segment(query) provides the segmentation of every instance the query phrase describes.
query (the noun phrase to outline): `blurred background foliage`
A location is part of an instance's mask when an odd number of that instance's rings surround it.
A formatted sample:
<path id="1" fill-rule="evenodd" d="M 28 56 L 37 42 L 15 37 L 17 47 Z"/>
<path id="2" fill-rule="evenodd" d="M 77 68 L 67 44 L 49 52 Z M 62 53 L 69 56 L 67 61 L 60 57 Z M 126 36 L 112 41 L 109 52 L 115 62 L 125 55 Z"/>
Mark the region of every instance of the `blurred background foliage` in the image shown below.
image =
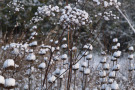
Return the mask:
<path id="1" fill-rule="evenodd" d="M 121 50 L 127 51 L 125 50 L 131 45 L 135 46 L 135 34 L 131 29 L 126 21 L 118 11 L 114 8 L 104 8 L 101 6 L 95 6 L 95 4 L 91 1 L 93 0 L 20 0 L 24 6 L 24 10 L 16 12 L 14 10 L 12 7 L 8 7 L 8 5 L 7 4 L 11 1 L 9 0 L 1 0 L 0 3 L 0 29 L 2 30 L 2 34 L 8 33 L 10 34 L 14 29 L 14 35 L 16 35 L 19 33 L 25 32 L 29 32 L 29 29 L 34 25 L 30 24 L 31 17 L 32 18 L 37 10 L 38 6 L 46 5 L 50 5 L 54 6 L 56 5 L 60 7 L 64 7 L 65 6 L 67 2 L 73 6 L 74 8 L 75 6 L 78 8 L 84 10 L 88 12 L 93 22 L 88 28 L 84 27 L 80 27 L 82 28 L 76 32 L 80 34 L 79 35 L 78 37 L 73 37 L 75 38 L 79 41 L 78 42 L 84 43 L 89 42 L 91 43 L 94 39 L 94 47 L 97 47 L 97 49 L 100 49 L 99 45 L 103 44 L 102 45 L 105 47 L 101 47 L 104 49 L 109 51 L 110 50 L 112 45 L 111 42 L 113 38 L 118 38 L 120 43 L 121 43 Z M 45 36 L 49 34 L 47 33 L 53 33 L 50 35 L 54 36 L 56 32 L 62 32 L 62 27 L 59 26 L 54 23 L 58 22 L 57 18 L 46 18 L 41 22 L 36 24 L 38 27 L 39 31 L 41 31 L 45 34 L 42 35 Z M 121 9 L 124 13 L 127 16 L 134 26 L 135 22 L 135 12 L 134 14 L 135 8 L 135 4 L 134 0 L 119 0 L 122 4 Z M 114 20 L 106 21 L 102 19 L 100 21 L 97 26 L 98 19 L 100 18 L 95 18 L 95 14 L 96 15 L 105 11 L 109 11 L 112 10 L 116 15 L 120 17 L 120 19 L 118 20 Z M 78 1 L 82 2 L 80 3 L 76 2 Z M 12 1 L 16 1 L 18 0 L 14 0 Z M 90 30 L 94 28 L 94 30 Z M 55 16 L 58 17 L 60 16 Z M 51 23 L 50 21 L 51 19 Z M 85 37 L 85 41 L 84 39 Z"/>

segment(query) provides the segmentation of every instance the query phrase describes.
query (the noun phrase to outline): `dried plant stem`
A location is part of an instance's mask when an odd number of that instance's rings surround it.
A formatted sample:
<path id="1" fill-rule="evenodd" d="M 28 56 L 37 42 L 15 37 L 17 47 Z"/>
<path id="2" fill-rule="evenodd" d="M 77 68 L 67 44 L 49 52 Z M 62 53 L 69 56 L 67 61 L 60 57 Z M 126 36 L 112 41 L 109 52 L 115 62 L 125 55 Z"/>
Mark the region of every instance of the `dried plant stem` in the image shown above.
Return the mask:
<path id="1" fill-rule="evenodd" d="M 75 85 L 76 87 L 76 70 L 74 70 L 75 77 L 74 78 L 74 90 L 76 90 Z"/>

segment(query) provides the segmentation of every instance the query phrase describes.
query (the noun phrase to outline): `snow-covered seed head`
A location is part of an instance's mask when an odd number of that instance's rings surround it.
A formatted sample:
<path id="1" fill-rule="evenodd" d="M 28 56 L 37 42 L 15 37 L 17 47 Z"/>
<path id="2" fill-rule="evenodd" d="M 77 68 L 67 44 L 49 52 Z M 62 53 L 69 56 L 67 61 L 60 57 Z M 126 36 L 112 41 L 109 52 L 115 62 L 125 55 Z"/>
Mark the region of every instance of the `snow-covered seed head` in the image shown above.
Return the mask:
<path id="1" fill-rule="evenodd" d="M 36 57 L 34 53 L 30 53 L 26 58 L 26 60 L 31 62 L 37 59 L 36 58 Z"/>
<path id="2" fill-rule="evenodd" d="M 82 51 L 82 56 L 87 56 L 88 55 L 88 51 L 84 51 L 83 53 Z"/>
<path id="3" fill-rule="evenodd" d="M 52 59 L 55 61 L 56 61 L 60 60 L 59 56 L 56 56 Z"/>
<path id="4" fill-rule="evenodd" d="M 62 14 L 59 21 L 60 23 L 61 24 L 62 24 L 64 29 L 68 27 L 70 25 L 78 27 L 78 28 L 83 25 L 83 26 L 88 24 L 89 22 L 89 16 L 87 12 L 86 11 L 82 11 L 82 10 L 75 8 L 77 7 L 72 8 L 69 4 L 67 7 L 66 5 L 62 11 Z M 75 28 L 71 27 L 69 28 L 73 29 Z"/>
<path id="5" fill-rule="evenodd" d="M 131 64 L 128 70 L 129 72 L 130 70 L 130 72 L 134 70 L 133 64 Z"/>
<path id="6" fill-rule="evenodd" d="M 117 43 L 118 41 L 117 37 L 116 39 L 115 37 L 113 40 L 114 43 Z"/>
<path id="7" fill-rule="evenodd" d="M 33 53 L 33 49 L 29 49 L 28 53 L 29 51 L 29 53 Z"/>
<path id="8" fill-rule="evenodd" d="M 42 63 L 37 67 L 42 70 L 43 69 L 45 69 L 46 65 L 45 63 Z"/>
<path id="9" fill-rule="evenodd" d="M 91 60 L 92 58 L 92 54 L 90 54 L 86 56 L 86 60 Z"/>
<path id="10" fill-rule="evenodd" d="M 86 66 L 87 68 L 87 62 L 82 62 L 81 67 L 85 68 Z"/>
<path id="11" fill-rule="evenodd" d="M 93 50 L 93 46 L 90 44 L 86 44 L 88 45 L 84 45 L 83 49 L 86 50 L 91 50 L 89 51 Z"/>
<path id="12" fill-rule="evenodd" d="M 29 88 L 30 87 L 26 84 L 25 86 L 24 84 L 24 90 L 28 90 Z"/>
<path id="13" fill-rule="evenodd" d="M 105 64 L 107 60 L 106 59 L 108 58 L 104 57 L 105 58 L 101 59 L 100 63 L 104 64 L 104 62 Z"/>
<path id="14" fill-rule="evenodd" d="M 129 55 L 128 58 L 129 60 L 133 60 L 134 56 L 133 54 Z"/>
<path id="15" fill-rule="evenodd" d="M 107 82 L 107 78 L 102 78 L 100 79 L 101 83 L 102 84 L 108 83 Z"/>
<path id="16" fill-rule="evenodd" d="M 58 41 L 57 39 L 54 43 L 55 43 L 57 46 L 59 42 Z"/>
<path id="17" fill-rule="evenodd" d="M 111 90 L 111 87 L 108 86 L 104 89 L 107 90 Z"/>
<path id="18" fill-rule="evenodd" d="M 112 69 L 114 71 L 118 71 L 120 69 L 120 65 L 118 64 L 116 65 L 114 65 Z"/>
<path id="19" fill-rule="evenodd" d="M 61 69 L 60 72 L 60 77 L 58 78 L 63 78 L 63 77 L 65 73 L 66 69 Z"/>
<path id="20" fill-rule="evenodd" d="M 61 57 L 62 60 L 66 60 L 68 56 L 66 55 L 68 54 L 63 54 Z"/>
<path id="21" fill-rule="evenodd" d="M 106 71 L 100 71 L 99 74 L 100 77 L 102 78 L 106 77 Z"/>
<path id="22" fill-rule="evenodd" d="M 112 50 L 117 50 L 118 48 L 118 46 L 116 45 L 114 46 L 112 46 Z"/>
<path id="23" fill-rule="evenodd" d="M 11 54 L 16 55 L 18 55 L 20 53 L 18 48 L 13 48 L 13 52 L 12 50 Z"/>
<path id="24" fill-rule="evenodd" d="M 44 58 L 45 63 L 48 59 L 48 57 L 44 57 Z"/>
<path id="25" fill-rule="evenodd" d="M 113 56 L 112 55 L 111 61 L 117 61 L 117 58 L 116 58 Z"/>
<path id="26" fill-rule="evenodd" d="M 67 38 L 64 37 L 62 40 L 63 41 L 67 41 Z"/>
<path id="27" fill-rule="evenodd" d="M 74 64 L 72 69 L 74 70 L 78 70 L 79 68 L 79 63 L 76 63 L 75 66 Z"/>
<path id="28" fill-rule="evenodd" d="M 131 46 L 127 49 L 130 51 L 134 51 L 134 47 L 132 46 Z"/>
<path id="29" fill-rule="evenodd" d="M 55 51 L 59 51 L 60 49 L 60 47 L 56 47 L 55 50 Z"/>
<path id="30" fill-rule="evenodd" d="M 79 67 L 79 70 L 82 74 L 84 71 L 83 67 Z"/>
<path id="31" fill-rule="evenodd" d="M 53 43 L 53 39 L 52 40 L 51 38 L 50 43 Z"/>
<path id="32" fill-rule="evenodd" d="M 107 86 L 107 84 L 103 84 L 101 87 L 101 90 L 105 90 Z"/>
<path id="33" fill-rule="evenodd" d="M 3 87 L 5 83 L 5 78 L 4 77 L 0 75 L 0 87 Z"/>
<path id="34" fill-rule="evenodd" d="M 111 90 L 119 90 L 119 87 L 116 81 L 114 81 L 111 85 Z"/>
<path id="35" fill-rule="evenodd" d="M 105 70 L 109 70 L 110 67 L 108 63 L 106 63 L 105 65 L 104 63 L 103 69 Z"/>
<path id="36" fill-rule="evenodd" d="M 77 49 L 76 45 L 75 47 L 74 45 L 72 48 L 72 51 L 74 51 L 74 53 Z"/>
<path id="37" fill-rule="evenodd" d="M 107 52 L 103 51 L 102 50 L 101 55 L 105 56 L 107 54 L 105 53 Z"/>
<path id="38" fill-rule="evenodd" d="M 29 44 L 30 47 L 34 47 L 37 46 L 37 41 L 34 41 Z"/>
<path id="39" fill-rule="evenodd" d="M 57 78 L 53 75 L 54 76 L 51 76 L 48 80 L 49 83 L 53 83 L 56 79 Z"/>
<path id="40" fill-rule="evenodd" d="M 60 69 L 58 67 L 54 72 L 55 75 L 58 76 L 60 75 Z"/>
<path id="41" fill-rule="evenodd" d="M 114 80 L 115 79 L 111 79 L 111 77 L 108 81 L 108 84 L 112 84 Z"/>
<path id="42" fill-rule="evenodd" d="M 115 58 L 119 58 L 121 55 L 121 51 L 117 51 L 113 53 L 113 55 Z"/>
<path id="43" fill-rule="evenodd" d="M 8 89 L 13 89 L 15 86 L 15 79 L 11 78 L 7 78 L 6 80 L 5 78 L 5 82 L 4 87 Z"/>
<path id="44" fill-rule="evenodd" d="M 89 75 L 90 74 L 90 70 L 91 69 L 88 68 L 84 69 L 84 73 L 85 75 Z"/>
<path id="45" fill-rule="evenodd" d="M 120 47 L 120 43 L 117 43 L 116 45 L 119 49 Z"/>
<path id="46" fill-rule="evenodd" d="M 109 74 L 109 78 L 110 78 L 114 79 L 116 75 L 114 74 L 116 74 L 115 71 L 111 71 Z"/>
<path id="47" fill-rule="evenodd" d="M 63 44 L 61 47 L 62 49 L 66 49 L 67 48 L 67 44 Z"/>
<path id="48" fill-rule="evenodd" d="M 40 49 L 39 54 L 40 55 L 45 55 L 46 53 L 46 49 Z"/>
<path id="49" fill-rule="evenodd" d="M 13 59 L 8 59 L 4 62 L 3 67 L 4 69 L 9 70 L 13 70 L 15 67 L 14 68 L 15 64 Z"/>

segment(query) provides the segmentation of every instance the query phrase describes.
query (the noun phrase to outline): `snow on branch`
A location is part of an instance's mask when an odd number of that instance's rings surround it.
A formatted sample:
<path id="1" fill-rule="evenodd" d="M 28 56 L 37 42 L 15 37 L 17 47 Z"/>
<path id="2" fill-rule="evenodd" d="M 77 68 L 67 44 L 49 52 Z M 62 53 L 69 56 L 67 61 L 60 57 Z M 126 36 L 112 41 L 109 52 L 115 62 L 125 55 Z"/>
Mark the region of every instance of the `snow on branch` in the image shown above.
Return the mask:
<path id="1" fill-rule="evenodd" d="M 125 14 L 124 16 L 124 14 L 119 7 L 116 7 L 116 8 L 126 20 L 133 31 L 135 34 L 135 30 L 133 26 L 129 20 L 126 16 Z"/>

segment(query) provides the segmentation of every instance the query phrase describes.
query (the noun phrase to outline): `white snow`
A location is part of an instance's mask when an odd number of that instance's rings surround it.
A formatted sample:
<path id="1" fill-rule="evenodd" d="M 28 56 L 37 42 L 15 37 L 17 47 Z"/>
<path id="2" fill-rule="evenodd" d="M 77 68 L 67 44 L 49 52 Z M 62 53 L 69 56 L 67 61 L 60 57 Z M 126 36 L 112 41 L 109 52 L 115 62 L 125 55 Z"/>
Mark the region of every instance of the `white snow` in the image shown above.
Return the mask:
<path id="1" fill-rule="evenodd" d="M 65 69 L 61 69 L 60 72 L 60 76 L 61 74 L 60 78 L 63 78 L 63 75 L 66 73 L 63 73 L 67 70 Z"/>
<path id="2" fill-rule="evenodd" d="M 3 67 L 3 68 L 7 68 L 11 66 L 15 67 L 14 66 L 15 64 L 13 59 L 8 59 L 4 62 Z"/>
<path id="3" fill-rule="evenodd" d="M 61 47 L 64 49 L 67 48 L 67 44 L 63 44 Z"/>
<path id="4" fill-rule="evenodd" d="M 106 75 L 106 71 L 100 71 L 99 74 L 100 77 L 105 77 Z"/>
<path id="5" fill-rule="evenodd" d="M 116 81 L 114 81 L 111 85 L 111 89 L 116 90 L 120 89 L 119 88 L 119 87 Z"/>
<path id="6" fill-rule="evenodd" d="M 79 69 L 79 63 L 75 63 L 77 64 L 73 65 L 73 69 L 75 70 Z"/>
<path id="7" fill-rule="evenodd" d="M 73 51 L 77 50 L 77 48 L 78 47 L 74 46 L 72 48 Z"/>
<path id="8" fill-rule="evenodd" d="M 121 51 L 118 51 L 114 52 L 113 56 L 117 58 L 121 56 Z"/>
<path id="9" fill-rule="evenodd" d="M 82 62 L 81 65 L 83 67 L 87 67 L 87 62 Z"/>
<path id="10" fill-rule="evenodd" d="M 61 57 L 62 60 L 66 60 L 67 58 L 67 54 L 63 54 Z"/>
<path id="11" fill-rule="evenodd" d="M 119 39 L 115 38 L 114 37 L 113 42 L 118 42 L 118 40 Z"/>
<path id="12" fill-rule="evenodd" d="M 5 78 L 5 85 L 3 86 L 8 87 L 15 86 L 15 79 L 11 78 L 7 78 L 6 80 Z"/>
<path id="13" fill-rule="evenodd" d="M 37 67 L 40 69 L 45 69 L 46 65 L 44 62 L 42 63 Z"/>
<path id="14" fill-rule="evenodd" d="M 34 41 L 30 43 L 29 46 L 37 46 L 37 41 Z"/>
<path id="15" fill-rule="evenodd" d="M 52 76 L 48 79 L 48 82 L 51 83 L 55 81 L 56 77 L 54 75 Z"/>
<path id="16" fill-rule="evenodd" d="M 119 47 L 120 47 L 120 43 L 117 43 L 116 46 Z"/>
<path id="17" fill-rule="evenodd" d="M 111 61 L 116 61 L 118 59 L 116 58 L 113 56 L 112 55 Z"/>
<path id="18" fill-rule="evenodd" d="M 46 49 L 40 49 L 39 54 L 42 55 L 46 54 Z"/>
<path id="19" fill-rule="evenodd" d="M 33 32 L 32 31 L 31 36 L 38 35 L 38 33 L 37 32 Z"/>
<path id="20" fill-rule="evenodd" d="M 130 55 L 129 54 L 128 59 L 132 60 L 134 57 L 133 53 L 132 55 Z"/>
<path id="21" fill-rule="evenodd" d="M 84 71 L 85 76 L 86 75 L 90 74 L 90 69 L 88 68 L 87 67 Z"/>
<path id="22" fill-rule="evenodd" d="M 17 48 L 13 48 L 13 51 L 11 53 L 15 55 L 18 55 L 19 53 L 19 49 Z"/>
<path id="23" fill-rule="evenodd" d="M 104 1 L 104 7 L 108 7 L 109 5 L 110 4 L 106 1 Z"/>
<path id="24" fill-rule="evenodd" d="M 134 51 L 134 47 L 132 46 L 130 46 L 129 49 L 129 51 Z"/>
<path id="25" fill-rule="evenodd" d="M 54 42 L 56 43 L 54 44 L 58 44 L 58 40 Z"/>
<path id="26" fill-rule="evenodd" d="M 84 49 L 93 50 L 93 46 L 90 44 L 86 44 L 88 45 L 84 45 L 83 49 L 84 47 Z"/>
<path id="27" fill-rule="evenodd" d="M 109 74 L 109 78 L 114 78 L 115 76 L 115 71 L 111 71 Z"/>
<path id="28" fill-rule="evenodd" d="M 116 65 L 114 65 L 112 69 L 112 70 L 116 71 L 114 70 L 119 70 L 120 69 L 120 65 L 118 64 Z"/>
<path id="29" fill-rule="evenodd" d="M 86 56 L 86 60 L 91 60 L 92 58 L 92 54 L 90 54 Z"/>
<path id="30" fill-rule="evenodd" d="M 109 69 L 110 68 L 109 63 L 104 64 L 104 68 L 103 66 L 104 69 Z"/>
<path id="31" fill-rule="evenodd" d="M 54 72 L 55 75 L 60 75 L 60 69 L 58 67 Z"/>
<path id="32" fill-rule="evenodd" d="M 0 75 L 0 84 L 4 85 L 5 83 L 5 78 L 4 77 Z"/>
<path id="33" fill-rule="evenodd" d="M 47 61 L 48 59 L 48 57 L 44 57 L 44 61 Z"/>
<path id="34" fill-rule="evenodd" d="M 96 5 L 100 5 L 100 1 L 98 0 L 92 0 L 98 4 Z"/>
<path id="35" fill-rule="evenodd" d="M 53 39 L 51 39 L 50 41 L 52 44 L 53 40 Z"/>
<path id="36" fill-rule="evenodd" d="M 65 41 L 68 39 L 64 37 L 62 40 Z"/>
<path id="37" fill-rule="evenodd" d="M 29 90 L 28 85 L 24 85 L 24 90 L 28 90 L 28 88 Z"/>
<path id="38" fill-rule="evenodd" d="M 59 56 L 54 56 L 53 60 L 56 61 L 60 60 Z"/>
<path id="39" fill-rule="evenodd" d="M 108 58 L 104 57 L 105 58 L 101 59 L 100 63 L 106 63 L 107 60 L 106 59 Z"/>
<path id="40" fill-rule="evenodd" d="M 118 46 L 116 45 L 114 46 L 112 46 L 112 50 L 117 50 L 118 48 Z"/>
<path id="41" fill-rule="evenodd" d="M 26 58 L 26 60 L 31 61 L 35 60 L 36 58 L 36 57 L 34 53 L 30 53 Z"/>
<path id="42" fill-rule="evenodd" d="M 88 51 L 86 51 L 82 52 L 83 57 L 84 56 L 87 56 L 88 55 Z"/>

